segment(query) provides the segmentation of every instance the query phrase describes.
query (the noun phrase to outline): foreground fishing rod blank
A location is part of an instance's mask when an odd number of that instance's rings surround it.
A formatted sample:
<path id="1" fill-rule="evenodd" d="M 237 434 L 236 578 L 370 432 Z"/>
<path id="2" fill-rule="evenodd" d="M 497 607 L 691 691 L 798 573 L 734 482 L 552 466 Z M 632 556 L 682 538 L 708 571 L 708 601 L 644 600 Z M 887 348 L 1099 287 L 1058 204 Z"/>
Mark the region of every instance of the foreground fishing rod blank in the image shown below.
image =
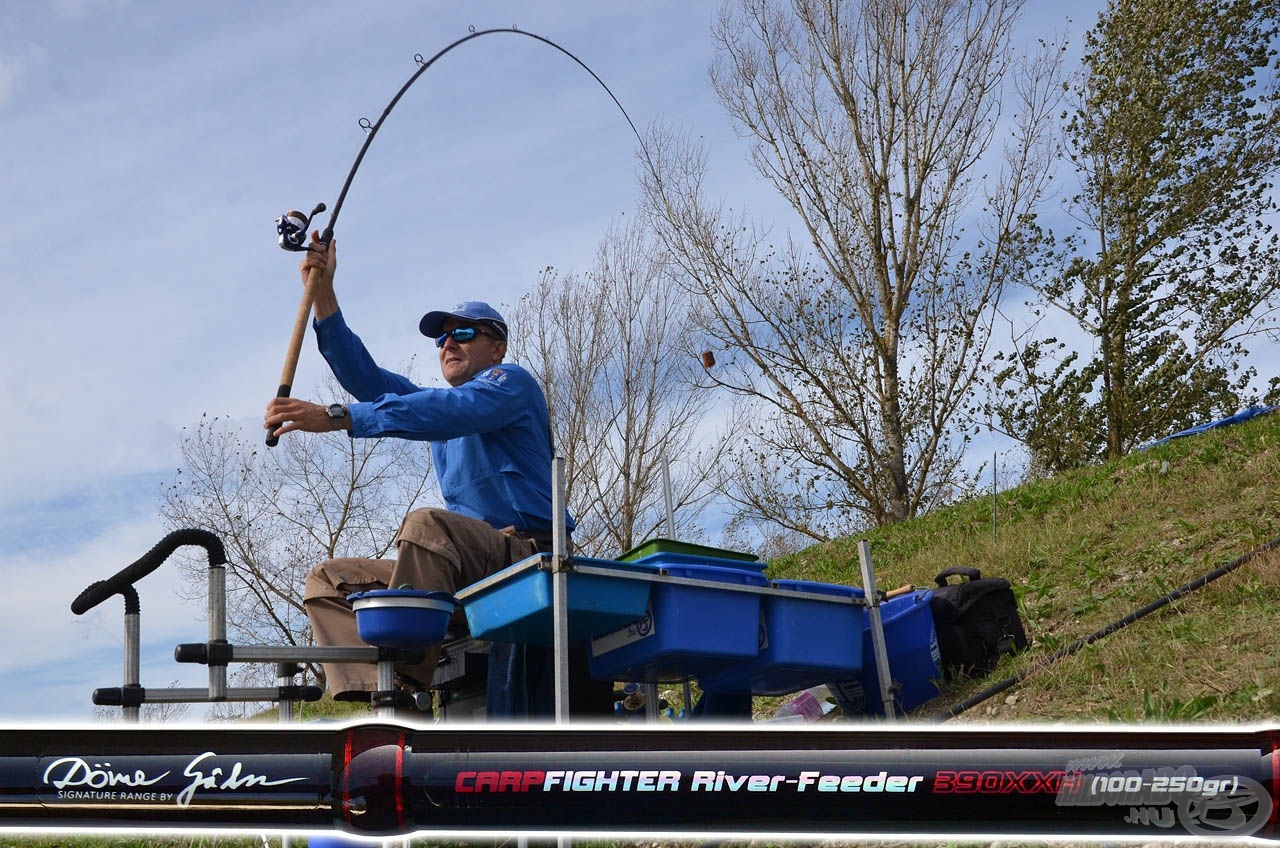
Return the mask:
<path id="1" fill-rule="evenodd" d="M 338 829 L 362 835 L 441 834 L 578 834 L 920 836 L 948 837 L 1003 836 L 1160 839 L 1171 837 L 1280 839 L 1276 821 L 1280 729 L 1148 730 L 1087 727 L 950 729 L 928 727 L 799 729 L 624 729 L 614 726 L 416 729 L 388 723 L 304 728 L 84 728 L 0 730 L 0 826 L 32 828 L 137 827 L 156 829 L 265 828 L 305 831 Z"/>

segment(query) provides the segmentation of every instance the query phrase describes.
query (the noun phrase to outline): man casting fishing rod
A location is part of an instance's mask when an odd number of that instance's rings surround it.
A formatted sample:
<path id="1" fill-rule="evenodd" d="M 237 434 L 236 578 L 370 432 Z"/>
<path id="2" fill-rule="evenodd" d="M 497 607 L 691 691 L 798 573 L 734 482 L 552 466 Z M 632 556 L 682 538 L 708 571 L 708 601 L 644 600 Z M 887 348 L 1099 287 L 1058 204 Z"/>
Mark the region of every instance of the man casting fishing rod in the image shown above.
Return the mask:
<path id="1" fill-rule="evenodd" d="M 341 558 L 319 563 L 306 578 L 304 604 L 318 645 L 361 645 L 347 595 L 354 592 L 401 586 L 452 593 L 540 550 L 550 551 L 552 527 L 551 434 L 545 395 L 532 375 L 520 366 L 503 361 L 508 349 L 508 326 L 500 314 L 485 302 L 467 301 L 448 311 L 429 311 L 420 319 L 419 330 L 437 345 L 441 372 L 449 388 L 422 388 L 402 375 L 381 368 L 345 322 L 333 285 L 337 262 L 335 243 L 323 244 L 316 233 L 300 265 L 304 286 L 313 270 L 314 326 L 320 351 L 341 385 L 359 401 L 350 405 L 318 403 L 277 396 L 267 404 L 264 427 L 277 433 L 347 431 L 352 438 L 392 437 L 429 441 L 446 509 L 426 508 L 408 512 L 396 537 L 396 560 Z M 328 687 L 337 700 L 367 700 L 376 688 L 376 668 L 366 664 L 324 664 Z M 420 664 L 397 670 L 423 689 L 431 682 L 439 656 L 439 646 L 432 646 Z"/>

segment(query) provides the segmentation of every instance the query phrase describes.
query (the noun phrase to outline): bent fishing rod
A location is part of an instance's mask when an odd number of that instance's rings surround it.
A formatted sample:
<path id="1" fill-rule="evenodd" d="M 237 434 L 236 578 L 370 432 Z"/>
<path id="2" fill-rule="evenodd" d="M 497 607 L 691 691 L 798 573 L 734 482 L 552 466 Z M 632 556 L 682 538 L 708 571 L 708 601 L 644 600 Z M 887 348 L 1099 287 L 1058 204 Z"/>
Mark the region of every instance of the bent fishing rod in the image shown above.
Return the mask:
<path id="1" fill-rule="evenodd" d="M 460 46 L 477 38 L 504 33 L 527 37 L 553 48 L 569 58 L 588 73 L 601 86 L 621 112 L 640 144 L 642 153 L 648 158 L 643 139 L 626 110 L 605 82 L 576 55 L 547 37 L 513 28 L 469 29 L 469 33 L 443 48 L 428 60 L 418 53 L 413 58 L 419 66 L 389 101 L 376 122 L 361 119 L 360 125 L 366 132 L 366 137 L 341 188 L 324 230 L 319 239 L 318 249 L 326 249 L 332 241 L 337 220 L 356 174 L 368 150 L 382 125 L 405 94 L 439 59 Z M 288 397 L 291 392 L 308 320 L 312 308 L 317 270 L 309 272 L 292 331 L 276 397 Z M 300 252 L 312 249 L 307 243 L 307 235 L 313 218 L 327 209 L 326 204 L 318 203 L 309 215 L 297 210 L 290 210 L 276 219 L 279 246 L 287 250 Z M 273 431 L 266 436 L 266 445 L 271 448 L 278 444 L 279 434 Z"/>
<path id="2" fill-rule="evenodd" d="M 1277 822 L 1280 728 L 1110 728 L 1102 726 L 969 728 L 833 726 L 826 728 L 622 728 L 606 725 L 418 728 L 388 723 L 358 723 L 328 727 L 34 728 L 0 730 L 0 826 L 30 828 L 140 827 L 166 830 L 246 828 L 310 831 L 338 830 L 366 836 L 560 833 L 695 836 L 973 837 L 1134 838 L 1280 838 Z"/>

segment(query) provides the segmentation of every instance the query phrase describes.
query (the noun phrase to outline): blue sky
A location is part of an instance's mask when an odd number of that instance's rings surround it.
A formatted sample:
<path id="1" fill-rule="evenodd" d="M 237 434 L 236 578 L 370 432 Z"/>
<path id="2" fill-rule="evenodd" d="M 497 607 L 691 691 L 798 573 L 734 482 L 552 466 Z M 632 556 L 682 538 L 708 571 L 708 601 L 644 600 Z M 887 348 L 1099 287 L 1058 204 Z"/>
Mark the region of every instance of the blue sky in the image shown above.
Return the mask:
<path id="1" fill-rule="evenodd" d="M 708 88 L 712 3 L 449 2 L 176 3 L 117 0 L 6 2 L 0 20 L 0 292 L 13 315 L 0 339 L 5 414 L 0 417 L 0 564 L 9 587 L 0 606 L 0 720 L 88 719 L 91 689 L 121 682 L 121 603 L 117 597 L 83 618 L 68 611 L 78 591 L 138 558 L 164 534 L 155 512 L 158 494 L 177 466 L 179 433 L 205 413 L 223 415 L 256 434 L 264 403 L 274 392 L 299 293 L 295 257 L 277 249 L 273 221 L 284 210 L 333 202 L 364 136 L 358 119 L 374 119 L 415 68 L 414 54 L 430 55 L 475 28 L 512 26 L 549 37 L 575 53 L 608 84 L 640 127 L 663 120 L 707 139 L 713 159 L 709 191 L 766 219 L 783 212 L 745 162 L 745 150 Z M 635 206 L 635 138 L 603 90 L 569 59 L 528 38 L 500 35 L 475 40 L 444 58 L 407 94 L 370 149 L 337 225 L 341 262 L 339 293 L 351 323 L 392 361 L 423 349 L 416 316 L 465 296 L 513 304 L 546 266 L 584 269 L 609 221 Z M 201 685 L 203 670 L 171 663 L 173 644 L 205 639 L 201 610 L 176 600 L 168 570 L 142 581 L 143 685 Z M 1029 37 L 1066 25 L 1057 3 L 1035 3 L 1025 29 Z M 308 343 L 295 384 L 299 395 L 319 382 L 322 364 Z M 1074 3 L 1078 30 L 1102 4 Z"/>

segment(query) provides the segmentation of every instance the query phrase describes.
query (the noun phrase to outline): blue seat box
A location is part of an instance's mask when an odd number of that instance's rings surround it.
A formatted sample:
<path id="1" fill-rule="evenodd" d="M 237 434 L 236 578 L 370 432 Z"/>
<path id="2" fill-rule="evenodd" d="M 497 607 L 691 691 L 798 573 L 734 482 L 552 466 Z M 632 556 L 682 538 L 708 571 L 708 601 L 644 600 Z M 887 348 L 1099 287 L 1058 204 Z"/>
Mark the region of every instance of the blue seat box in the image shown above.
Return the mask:
<path id="1" fill-rule="evenodd" d="M 477 639 L 545 646 L 554 644 L 551 554 L 539 554 L 521 561 L 458 592 L 472 636 Z M 579 642 L 624 625 L 644 615 L 649 599 L 651 583 L 642 577 L 655 576 L 658 570 L 648 565 L 580 557 L 573 557 L 573 569 L 567 575 L 570 641 Z"/>
<path id="2" fill-rule="evenodd" d="M 863 659 L 863 631 L 866 619 L 864 606 L 853 602 L 864 594 L 854 587 L 808 581 L 780 580 L 773 583 L 776 592 L 763 596 L 758 656 L 744 663 L 699 677 L 699 687 L 710 692 L 749 692 L 756 695 L 782 695 L 821 684 L 831 679 L 856 675 L 861 671 Z"/>
<path id="3" fill-rule="evenodd" d="M 939 683 L 942 679 L 941 660 L 930 605 L 932 591 L 913 592 L 886 600 L 880 606 L 891 678 L 902 687 L 895 697 L 899 711 L 909 711 L 938 696 L 940 692 Z M 870 629 L 869 620 L 863 635 L 864 664 L 859 678 L 864 691 L 867 713 L 874 715 L 884 715 Z"/>
<path id="4" fill-rule="evenodd" d="M 761 594 L 769 580 L 756 571 L 703 565 L 675 565 L 666 569 L 653 585 L 649 606 L 640 619 L 591 641 L 588 660 L 591 677 L 642 682 L 681 681 L 751 659 L 758 653 Z"/>

